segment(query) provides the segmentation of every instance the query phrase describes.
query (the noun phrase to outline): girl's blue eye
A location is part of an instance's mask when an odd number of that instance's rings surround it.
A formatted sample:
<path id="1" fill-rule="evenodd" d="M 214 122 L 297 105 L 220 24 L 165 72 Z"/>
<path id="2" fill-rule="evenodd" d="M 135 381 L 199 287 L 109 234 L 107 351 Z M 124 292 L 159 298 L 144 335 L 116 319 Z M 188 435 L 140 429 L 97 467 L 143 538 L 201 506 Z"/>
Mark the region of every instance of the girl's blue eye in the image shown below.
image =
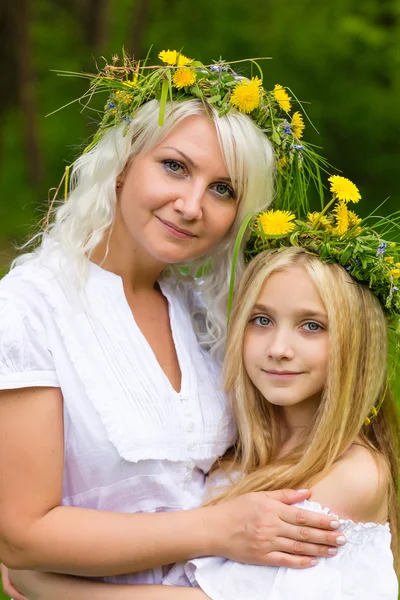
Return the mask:
<path id="1" fill-rule="evenodd" d="M 314 322 L 308 322 L 303 325 L 304 328 L 306 328 L 306 331 L 312 332 L 316 332 L 322 329 L 322 328 L 318 323 Z"/>
<path id="2" fill-rule="evenodd" d="M 217 184 L 213 184 L 213 188 L 216 193 L 221 196 L 223 196 L 227 198 L 236 198 L 235 192 L 233 190 L 229 185 L 221 183 L 215 183 Z"/>
<path id="3" fill-rule="evenodd" d="M 258 317 L 254 317 L 251 321 L 255 324 L 259 326 L 264 327 L 268 326 L 271 322 L 271 321 L 268 317 L 264 316 L 256 316 Z"/>
<path id="4" fill-rule="evenodd" d="M 168 172 L 169 171 L 170 171 L 174 173 L 179 173 L 181 169 L 184 169 L 184 166 L 178 161 L 169 159 L 167 160 L 163 160 L 162 163 Z"/>

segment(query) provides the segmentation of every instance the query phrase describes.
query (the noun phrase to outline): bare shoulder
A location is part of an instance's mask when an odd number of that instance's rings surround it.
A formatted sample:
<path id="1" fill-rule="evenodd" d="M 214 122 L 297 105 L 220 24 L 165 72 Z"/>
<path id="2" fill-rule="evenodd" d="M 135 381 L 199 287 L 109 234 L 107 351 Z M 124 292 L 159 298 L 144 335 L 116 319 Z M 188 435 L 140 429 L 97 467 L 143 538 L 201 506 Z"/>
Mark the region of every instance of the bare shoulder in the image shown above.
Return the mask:
<path id="1" fill-rule="evenodd" d="M 330 471 L 325 477 L 312 487 L 312 495 L 310 499 L 320 503 L 323 507 L 327 507 L 341 518 L 350 519 L 356 522 L 369 522 L 384 523 L 387 519 L 388 507 L 387 503 L 389 480 L 389 470 L 386 460 L 382 455 L 375 453 L 363 446 L 354 444 L 341 458 L 337 460 Z"/>

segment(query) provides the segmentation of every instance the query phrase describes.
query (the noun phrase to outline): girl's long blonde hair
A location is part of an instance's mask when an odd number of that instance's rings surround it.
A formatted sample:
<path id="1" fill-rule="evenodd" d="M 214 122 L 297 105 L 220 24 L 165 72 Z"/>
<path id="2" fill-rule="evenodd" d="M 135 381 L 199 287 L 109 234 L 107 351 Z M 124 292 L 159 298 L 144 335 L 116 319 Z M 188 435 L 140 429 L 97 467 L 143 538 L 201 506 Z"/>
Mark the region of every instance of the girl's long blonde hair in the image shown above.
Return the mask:
<path id="1" fill-rule="evenodd" d="M 230 471 L 239 469 L 243 476 L 215 500 L 232 498 L 247 492 L 311 486 L 324 477 L 337 459 L 357 440 L 386 459 L 390 472 L 389 509 L 394 553 L 397 559 L 397 535 L 399 519 L 399 509 L 397 495 L 399 422 L 394 403 L 388 387 L 388 333 L 384 313 L 377 299 L 368 288 L 355 282 L 341 265 L 335 264 L 324 264 L 316 257 L 299 248 L 292 247 L 281 251 L 266 251 L 256 257 L 247 268 L 236 294 L 228 337 L 224 371 L 225 388 L 231 399 L 238 428 L 238 437 L 233 455 L 228 453 L 222 466 Z M 267 402 L 251 381 L 245 369 L 242 350 L 245 332 L 252 310 L 265 279 L 275 272 L 295 265 L 303 267 L 316 286 L 328 314 L 330 349 L 327 381 L 313 419 L 304 441 L 285 456 L 279 457 L 280 436 L 276 408 Z M 366 418 L 383 397 L 384 401 L 378 414 L 369 425 L 365 425 Z"/>

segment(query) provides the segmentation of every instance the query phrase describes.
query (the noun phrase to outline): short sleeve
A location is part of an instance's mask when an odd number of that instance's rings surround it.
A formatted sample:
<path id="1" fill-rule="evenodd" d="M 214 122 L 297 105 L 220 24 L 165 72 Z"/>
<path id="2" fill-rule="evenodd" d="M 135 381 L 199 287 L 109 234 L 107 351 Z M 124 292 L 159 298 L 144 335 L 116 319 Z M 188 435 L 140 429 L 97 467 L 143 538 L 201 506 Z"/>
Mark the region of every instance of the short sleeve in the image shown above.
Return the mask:
<path id="1" fill-rule="evenodd" d="M 0 294 L 0 390 L 39 386 L 54 387 L 59 387 L 58 381 L 44 326 L 40 319 L 33 314 L 27 307 L 24 311 L 17 299 L 7 294 Z"/>

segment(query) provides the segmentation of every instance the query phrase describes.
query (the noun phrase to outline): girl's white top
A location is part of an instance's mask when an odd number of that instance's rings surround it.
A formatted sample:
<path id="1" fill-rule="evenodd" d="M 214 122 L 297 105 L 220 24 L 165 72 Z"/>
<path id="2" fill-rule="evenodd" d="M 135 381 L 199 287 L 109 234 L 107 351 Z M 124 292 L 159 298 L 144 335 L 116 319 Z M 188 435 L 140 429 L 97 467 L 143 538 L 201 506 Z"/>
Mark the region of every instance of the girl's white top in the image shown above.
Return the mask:
<path id="1" fill-rule="evenodd" d="M 62 505 L 132 513 L 182 510 L 198 506 L 204 498 L 206 474 L 215 460 L 231 445 L 235 437 L 235 429 L 220 386 L 220 370 L 198 344 L 190 318 L 192 296 L 174 289 L 171 283 L 159 281 L 162 292 L 168 300 L 171 328 L 182 375 L 181 389 L 179 393 L 173 389 L 145 338 L 136 324 L 126 299 L 120 277 L 89 262 L 88 278 L 80 292 L 74 283 L 72 269 L 60 251 L 55 249 L 39 259 L 34 259 L 12 270 L 0 283 L 0 389 L 24 388 L 33 386 L 60 387 L 64 401 L 65 460 Z M 141 573 L 104 579 L 112 582 L 161 583 L 165 570 L 160 567 Z"/>
<path id="2" fill-rule="evenodd" d="M 391 536 L 388 524 L 362 523 L 339 519 L 341 524 L 340 529 L 347 538 L 346 546 L 339 548 L 337 556 L 330 558 L 319 558 L 317 566 L 306 569 L 293 569 L 281 567 L 246 565 L 219 557 L 209 557 L 191 560 L 185 564 L 175 565 L 164 579 L 164 584 L 191 587 L 200 587 L 211 600 L 398 600 L 398 582 L 393 566 L 393 556 L 390 548 Z M 331 514 L 328 509 L 315 502 L 304 501 L 295 505 L 322 514 Z"/>

